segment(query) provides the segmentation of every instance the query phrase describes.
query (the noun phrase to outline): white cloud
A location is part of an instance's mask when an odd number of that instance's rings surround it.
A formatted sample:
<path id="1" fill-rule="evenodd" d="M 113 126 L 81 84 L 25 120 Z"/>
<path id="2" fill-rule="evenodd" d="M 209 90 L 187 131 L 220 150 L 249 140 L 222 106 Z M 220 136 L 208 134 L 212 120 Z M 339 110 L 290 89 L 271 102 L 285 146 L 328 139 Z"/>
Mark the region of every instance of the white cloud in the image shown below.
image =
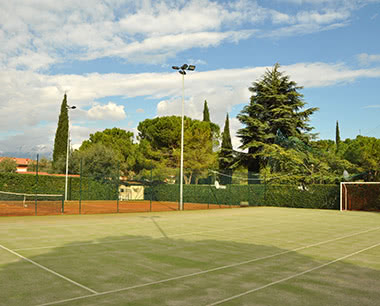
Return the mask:
<path id="1" fill-rule="evenodd" d="M 297 13 L 298 14 L 294 17 L 298 23 L 305 24 L 329 24 L 348 19 L 350 16 L 350 11 L 348 10 L 337 9 L 335 10 L 325 10 L 321 13 L 317 11 L 305 11 Z"/>
<path id="2" fill-rule="evenodd" d="M 136 111 L 136 113 L 144 113 L 145 112 L 144 109 L 140 108 L 139 107 Z"/>
<path id="3" fill-rule="evenodd" d="M 105 105 L 101 105 L 97 104 L 90 109 L 88 111 L 88 118 L 92 120 L 108 120 L 117 121 L 122 120 L 126 118 L 126 116 L 123 105 L 116 105 L 115 103 L 109 102 L 109 103 Z"/>
<path id="4" fill-rule="evenodd" d="M 370 105 L 363 107 L 366 108 L 380 108 L 380 104 L 376 105 Z"/>
<path id="5" fill-rule="evenodd" d="M 365 66 L 369 65 L 373 63 L 380 63 L 380 54 L 373 54 L 371 55 L 366 53 L 362 53 L 357 56 L 360 64 L 365 65 Z"/>
<path id="6" fill-rule="evenodd" d="M 337 5 L 332 1 L 306 1 L 314 3 L 316 7 L 309 11 L 305 10 L 297 11 L 292 14 L 259 5 L 257 1 L 240 0 L 224 2 L 205 0 L 177 1 L 166 0 L 158 1 L 142 1 L 138 2 L 113 0 L 103 1 L 91 0 L 80 2 L 72 0 L 62 1 L 53 5 L 49 1 L 41 0 L 30 1 L 26 0 L 0 1 L 0 67 L 37 71 L 46 69 L 53 64 L 73 60 L 88 60 L 109 57 L 118 57 L 131 62 L 164 63 L 169 57 L 175 57 L 179 52 L 193 48 L 205 48 L 214 47 L 224 42 L 236 42 L 247 39 L 255 35 L 259 37 L 278 37 L 311 33 L 346 25 L 355 7 L 359 5 L 354 1 L 346 2 L 341 0 Z M 270 19 L 274 25 L 292 25 L 289 27 L 272 29 L 263 27 L 263 22 Z"/>
<path id="7" fill-rule="evenodd" d="M 79 143 L 95 130 L 83 120 L 87 117 L 84 109 L 89 109 L 88 115 L 97 120 L 119 120 L 122 126 L 128 124 L 124 121 L 120 121 L 126 118 L 124 105 L 117 105 L 113 102 L 94 105 L 93 101 L 113 96 L 122 96 L 126 99 L 140 97 L 150 98 L 158 100 L 157 115 L 180 114 L 182 97 L 181 82 L 180 74 L 174 72 L 160 73 L 118 74 L 114 73 L 104 74 L 95 73 L 84 75 L 48 75 L 27 71 L 6 70 L 0 72 L 0 89 L 1 112 L 0 129 L 8 132 L 1 134 L 0 151 L 17 151 L 19 146 L 25 143 L 32 145 L 52 145 L 54 138 L 58 116 L 64 92 L 68 92 L 68 104 L 78 106 L 75 111 L 70 112 L 71 132 L 73 136 L 73 143 Z M 235 105 L 248 103 L 250 95 L 248 87 L 265 72 L 266 67 L 249 67 L 238 69 L 223 69 L 203 72 L 195 71 L 187 75 L 185 79 L 185 114 L 198 119 L 202 119 L 203 103 L 206 98 L 210 109 L 211 119 L 222 127 L 224 123 L 225 116 Z M 281 69 L 300 85 L 307 88 L 331 86 L 337 84 L 352 82 L 360 78 L 380 78 L 380 68 L 352 69 L 343 64 L 318 63 L 300 63 L 281 67 Z M 23 110 L 17 112 L 17 118 L 14 110 Z M 39 135 L 36 139 L 32 134 Z"/>

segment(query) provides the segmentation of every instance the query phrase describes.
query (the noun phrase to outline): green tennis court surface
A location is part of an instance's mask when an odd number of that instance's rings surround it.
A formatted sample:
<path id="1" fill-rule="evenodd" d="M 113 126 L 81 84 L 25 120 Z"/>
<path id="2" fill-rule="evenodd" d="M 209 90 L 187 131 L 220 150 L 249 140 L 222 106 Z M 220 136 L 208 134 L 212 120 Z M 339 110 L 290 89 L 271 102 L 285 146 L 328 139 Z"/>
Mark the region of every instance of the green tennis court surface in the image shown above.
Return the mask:
<path id="1" fill-rule="evenodd" d="M 0 218 L 0 305 L 231 305 L 380 305 L 380 213 L 373 213 L 260 207 L 256 208 L 112 215 L 58 216 L 36 217 L 10 217 Z"/>

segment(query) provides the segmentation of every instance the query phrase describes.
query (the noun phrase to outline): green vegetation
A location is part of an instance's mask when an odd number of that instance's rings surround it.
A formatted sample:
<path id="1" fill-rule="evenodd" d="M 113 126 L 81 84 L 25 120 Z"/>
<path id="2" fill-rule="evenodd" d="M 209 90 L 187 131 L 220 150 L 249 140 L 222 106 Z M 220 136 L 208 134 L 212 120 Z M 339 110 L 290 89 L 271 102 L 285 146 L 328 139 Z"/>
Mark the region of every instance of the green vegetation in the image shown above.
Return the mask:
<path id="1" fill-rule="evenodd" d="M 43 194 L 64 194 L 65 186 L 65 176 L 52 176 L 40 175 L 38 178 L 38 183 L 37 185 L 35 175 L 29 174 L 0 173 L 0 191 L 6 191 L 20 193 L 32 194 L 36 193 Z M 69 177 L 68 184 L 68 200 L 79 200 L 80 194 L 80 190 L 82 190 L 82 200 L 113 200 L 117 199 L 117 186 L 118 182 L 114 179 L 102 180 L 100 181 L 94 177 L 83 176 L 81 183 L 79 177 Z"/>
<path id="2" fill-rule="evenodd" d="M 207 103 L 206 99 L 204 102 L 203 118 L 203 121 L 210 122 L 211 122 L 210 117 L 209 109 Z"/>
<path id="3" fill-rule="evenodd" d="M 64 162 L 62 162 L 66 157 L 67 151 L 68 129 L 69 129 L 67 96 L 65 92 L 64 98 L 61 104 L 61 108 L 54 142 L 53 159 L 53 168 L 55 172 L 60 173 L 64 173 Z"/>
<path id="4" fill-rule="evenodd" d="M 17 169 L 17 163 L 11 158 L 3 158 L 0 162 L 0 173 L 15 173 Z"/>
<path id="5" fill-rule="evenodd" d="M 241 139 L 241 149 L 248 149 L 248 154 L 243 158 L 237 161 L 247 166 L 249 171 L 255 173 L 259 173 L 261 169 L 265 168 L 268 163 L 267 155 L 269 150 L 270 151 L 279 149 L 275 146 L 276 134 L 281 133 L 285 138 L 294 137 L 307 144 L 311 138 L 308 132 L 313 129 L 308 125 L 309 118 L 318 108 L 311 108 L 300 111 L 306 104 L 302 99 L 303 95 L 298 92 L 303 87 L 297 86 L 296 82 L 290 80 L 288 76 L 279 71 L 280 65 L 276 64 L 271 70 L 267 70 L 263 77 L 258 81 L 254 82 L 249 89 L 252 94 L 249 104 L 243 108 L 241 112 L 237 117 L 244 127 L 238 131 L 238 135 Z"/>
<path id="6" fill-rule="evenodd" d="M 234 161 L 233 148 L 230 134 L 229 121 L 229 117 L 227 113 L 225 121 L 224 130 L 222 134 L 222 143 L 221 148 L 219 154 L 219 172 L 225 174 L 220 177 L 220 182 L 224 185 L 233 183 L 231 177 L 233 173 L 232 166 Z"/>
<path id="7" fill-rule="evenodd" d="M 302 87 L 290 79 L 288 75 L 280 71 L 280 64 L 275 64 L 272 68 L 267 70 L 261 78 L 253 82 L 249 90 L 252 94 L 249 103 L 242 109 L 237 118 L 243 125 L 237 134 L 241 141 L 240 151 L 233 151 L 230 132 L 230 119 L 227 113 L 222 135 L 218 125 L 212 122 L 207 100 L 203 101 L 203 121 L 184 117 L 184 152 L 184 184 L 207 184 L 211 181 L 208 175 L 210 169 L 217 169 L 226 175 L 219 175 L 218 180 L 224 186 L 232 183 L 231 175 L 235 172 L 244 172 L 250 183 L 259 183 L 268 179 L 275 179 L 276 183 L 283 184 L 292 183 L 304 186 L 312 184 L 335 184 L 343 180 L 343 172 L 348 171 L 351 180 L 359 180 L 371 181 L 380 180 L 380 140 L 375 138 L 359 136 L 355 139 L 341 140 L 338 121 L 336 121 L 335 140 L 316 140 L 316 135 L 310 132 L 314 129 L 309 124 L 309 119 L 318 108 L 305 108 L 306 104 L 300 91 Z M 139 122 L 136 142 L 132 132 L 119 128 L 106 129 L 90 135 L 89 139 L 84 141 L 79 149 L 70 153 L 69 173 L 78 174 L 82 160 L 83 173 L 99 179 L 113 175 L 119 170 L 119 174 L 132 180 L 149 180 L 152 175 L 158 180 L 174 183 L 178 181 L 178 171 L 180 160 L 181 116 L 164 116 Z M 66 93 L 62 102 L 54 147 L 53 162 L 42 159 L 39 164 L 39 171 L 65 173 L 68 119 L 67 98 Z M 34 171 L 36 165 L 31 164 L 29 170 Z"/>

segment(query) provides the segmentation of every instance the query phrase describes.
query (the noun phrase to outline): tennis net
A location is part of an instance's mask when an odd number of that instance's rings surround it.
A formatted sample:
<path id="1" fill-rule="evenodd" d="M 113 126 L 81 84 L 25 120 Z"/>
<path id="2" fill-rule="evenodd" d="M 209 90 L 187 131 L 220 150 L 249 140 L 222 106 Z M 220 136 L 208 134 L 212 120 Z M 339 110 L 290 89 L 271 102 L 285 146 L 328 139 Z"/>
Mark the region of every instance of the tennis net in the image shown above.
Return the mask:
<path id="1" fill-rule="evenodd" d="M 59 214 L 64 212 L 64 198 L 62 194 L 38 194 L 18 193 L 14 192 L 0 191 L 0 199 L 1 215 L 40 215 L 55 214 Z"/>

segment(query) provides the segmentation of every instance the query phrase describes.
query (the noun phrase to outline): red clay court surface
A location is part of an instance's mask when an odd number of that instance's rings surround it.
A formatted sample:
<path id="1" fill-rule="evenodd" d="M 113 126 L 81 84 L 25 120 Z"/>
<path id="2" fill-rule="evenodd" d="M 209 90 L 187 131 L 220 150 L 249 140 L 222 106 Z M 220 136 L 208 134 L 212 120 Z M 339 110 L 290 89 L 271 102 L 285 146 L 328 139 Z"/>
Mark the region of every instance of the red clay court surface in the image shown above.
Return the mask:
<path id="1" fill-rule="evenodd" d="M 178 202 L 148 201 L 119 201 L 119 205 L 114 199 L 109 201 L 82 201 L 80 206 L 78 201 L 66 201 L 64 207 L 64 214 L 92 214 L 115 213 L 119 212 L 122 213 L 145 212 L 174 211 L 178 210 Z M 26 202 L 25 204 L 19 201 L 0 201 L 0 216 L 30 216 L 36 214 L 36 209 L 34 201 Z M 62 201 L 39 201 L 37 204 L 37 215 L 58 215 L 62 214 Z M 218 209 L 223 208 L 239 207 L 240 206 L 235 206 L 212 204 L 208 204 L 184 203 L 184 210 Z"/>

